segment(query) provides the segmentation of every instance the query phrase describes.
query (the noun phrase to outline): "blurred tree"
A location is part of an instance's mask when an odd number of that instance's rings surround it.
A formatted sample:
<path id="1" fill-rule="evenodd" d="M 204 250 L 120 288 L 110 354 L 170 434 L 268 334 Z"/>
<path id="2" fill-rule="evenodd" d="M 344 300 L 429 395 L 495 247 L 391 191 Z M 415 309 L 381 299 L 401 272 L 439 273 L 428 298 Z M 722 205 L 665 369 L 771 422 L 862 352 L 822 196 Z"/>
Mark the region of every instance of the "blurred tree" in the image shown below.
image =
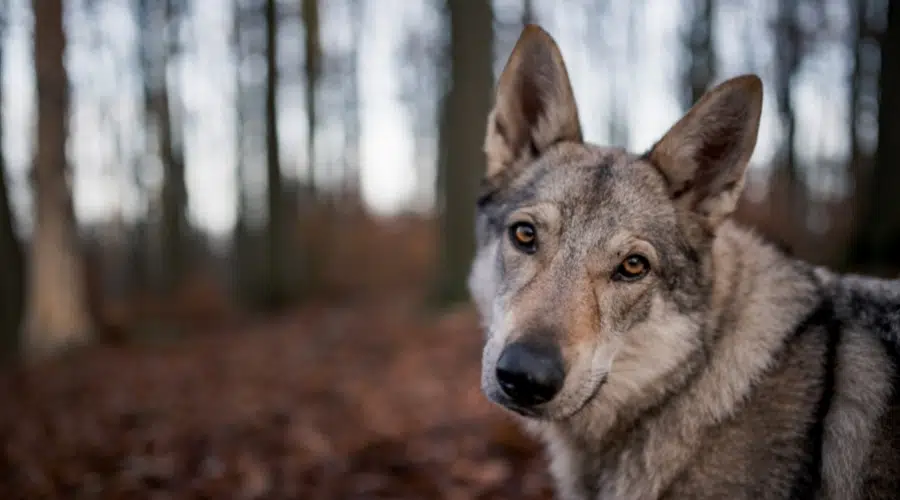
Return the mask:
<path id="1" fill-rule="evenodd" d="M 362 9 L 362 0 L 347 0 L 351 39 L 346 57 L 344 100 L 344 134 L 345 140 L 343 173 L 344 177 L 342 190 L 354 197 L 357 193 L 360 157 L 360 135 L 361 131 L 359 75 L 358 60 L 361 47 Z"/>
<path id="2" fill-rule="evenodd" d="M 493 26 L 491 2 L 487 0 L 447 0 L 450 25 L 450 79 L 448 93 L 444 99 L 440 122 L 440 153 L 438 173 L 440 224 L 440 261 L 438 267 L 437 296 L 442 303 L 453 303 L 467 298 L 466 279 L 474 247 L 474 213 L 478 182 L 484 170 L 484 159 L 482 150 L 484 127 L 490 109 L 493 84 L 492 60 Z"/>
<path id="3" fill-rule="evenodd" d="M 697 102 L 713 82 L 717 62 L 712 38 L 714 13 L 712 0 L 690 0 L 683 3 L 691 10 L 686 27 L 686 32 L 683 36 L 685 45 L 688 51 L 688 64 L 684 64 L 685 70 L 683 78 L 684 94 L 682 105 L 686 110 Z"/>
<path id="4" fill-rule="evenodd" d="M 235 134 L 234 138 L 235 146 L 235 182 L 237 189 L 237 196 L 236 219 L 233 236 L 233 247 L 234 265 L 232 269 L 234 273 L 233 278 L 239 294 L 250 288 L 248 280 L 249 270 L 248 246 L 249 240 L 248 200 L 244 141 L 245 137 L 244 116 L 245 91 L 241 76 L 241 72 L 245 57 L 242 34 L 244 13 L 241 7 L 241 0 L 233 0 L 232 5 L 232 54 L 234 65 L 234 80 Z"/>
<path id="5" fill-rule="evenodd" d="M 536 23 L 536 15 L 534 7 L 534 0 L 523 0 L 522 13 L 522 18 L 521 22 L 523 26 L 530 24 Z"/>
<path id="6" fill-rule="evenodd" d="M 850 97 L 848 133 L 850 145 L 850 168 L 851 174 L 854 178 L 859 177 L 855 174 L 862 166 L 862 155 L 859 138 L 858 123 L 860 111 L 860 98 L 862 81 L 864 77 L 863 58 L 863 44 L 866 38 L 868 31 L 866 15 L 866 3 L 853 0 L 848 0 L 848 8 L 854 20 L 855 24 L 851 38 L 850 43 L 853 54 L 853 64 L 850 85 Z"/>
<path id="7" fill-rule="evenodd" d="M 896 275 L 900 270 L 900 206 L 896 199 L 896 186 L 900 185 L 900 105 L 900 96 L 895 90 L 900 87 L 900 2 L 888 1 L 886 23 L 881 39 L 881 65 L 879 78 L 878 141 L 872 170 L 868 177 L 872 180 L 863 184 L 865 190 L 856 194 L 860 209 L 857 220 L 863 222 L 858 225 L 850 247 L 849 266 L 860 271 Z"/>
<path id="8" fill-rule="evenodd" d="M 603 12 L 599 9 L 608 10 L 615 22 L 622 24 L 615 27 L 622 30 L 616 34 L 624 40 L 624 48 L 614 47 L 608 57 L 609 69 L 607 73 L 608 85 L 609 112 L 607 122 L 610 143 L 614 145 L 627 146 L 630 140 L 630 128 L 628 103 L 631 84 L 635 77 L 634 72 L 634 63 L 640 56 L 638 44 L 640 37 L 639 15 L 644 7 L 644 2 L 640 0 L 633 0 L 628 3 L 624 13 L 624 19 L 618 19 L 620 12 L 616 9 L 611 9 L 607 2 L 601 0 L 594 3 L 595 12 Z M 600 18 L 598 24 L 604 21 Z"/>
<path id="9" fill-rule="evenodd" d="M 791 94 L 794 77 L 800 67 L 802 35 L 798 21 L 799 2 L 794 2 L 778 2 L 778 8 L 774 25 L 774 34 L 776 50 L 775 77 L 775 91 L 777 98 L 777 108 L 784 128 L 783 139 L 775 159 L 775 174 L 771 183 L 777 188 L 783 188 L 782 195 L 785 202 L 781 216 L 789 221 L 789 226 L 801 231 L 805 228 L 806 190 L 801 177 L 796 151 L 796 117 Z"/>
<path id="10" fill-rule="evenodd" d="M 161 54 L 163 72 L 161 89 L 155 107 L 160 126 L 159 130 L 162 149 L 164 173 L 162 192 L 162 228 L 161 242 L 163 246 L 164 291 L 172 291 L 179 286 L 189 268 L 190 251 L 189 246 L 189 229 L 187 217 L 188 193 L 186 185 L 182 130 L 173 124 L 171 94 L 166 76 L 170 58 L 179 50 L 178 31 L 177 27 L 184 7 L 179 0 L 168 0 L 164 3 L 166 31 L 165 47 Z"/>
<path id="11" fill-rule="evenodd" d="M 12 208 L 8 193 L 8 184 L 6 179 L 5 166 L 0 157 L 0 260 L 3 264 L 4 271 L 0 277 L 0 352 L 14 349 L 16 342 L 22 314 L 23 296 L 23 258 L 21 245 L 14 229 Z"/>
<path id="12" fill-rule="evenodd" d="M 317 104 L 317 94 L 318 84 L 321 76 L 322 60 L 322 53 L 320 35 L 320 16 L 318 0 L 302 0 L 302 14 L 305 31 L 305 62 L 306 96 L 307 138 L 308 147 L 307 164 L 312 194 L 316 192 L 315 188 L 317 183 L 316 174 L 318 167 L 315 152 L 315 136 L 318 123 Z"/>
<path id="13" fill-rule="evenodd" d="M 33 170 L 35 221 L 28 267 L 26 308 L 24 326 L 24 344 L 28 358 L 36 359 L 88 340 L 93 332 L 93 323 L 89 313 L 84 262 L 68 181 L 69 175 L 66 156 L 67 127 L 69 103 L 68 81 L 64 63 L 66 36 L 63 25 L 63 0 L 32 0 L 34 20 L 34 61 L 37 89 L 37 141 Z"/>
<path id="14" fill-rule="evenodd" d="M 266 0 L 265 8 L 266 28 L 266 66 L 267 70 L 265 104 L 266 122 L 266 144 L 268 199 L 268 237 L 267 246 L 268 256 L 266 281 L 267 287 L 265 300 L 270 307 L 280 307 L 287 299 L 288 291 L 285 282 L 285 273 L 283 267 L 285 263 L 284 253 L 286 249 L 283 196 L 284 190 L 282 179 L 277 112 L 277 92 L 279 80 L 277 35 L 278 31 L 277 17 L 277 0 Z"/>
<path id="15" fill-rule="evenodd" d="M 312 208 L 319 208 L 314 202 L 319 201 L 318 174 L 322 166 L 317 157 L 315 140 L 320 118 L 317 103 L 323 64 L 322 58 L 320 6 L 318 0 L 302 0 L 301 11 L 305 35 L 305 100 L 307 124 L 307 151 L 308 189 L 304 191 L 312 197 Z M 320 278 L 327 254 L 325 250 L 331 244 L 333 237 L 331 233 L 330 208 L 327 204 L 327 198 L 323 197 L 321 201 L 325 201 L 326 210 L 321 212 L 322 217 L 317 238 L 305 245 L 300 261 L 301 283 L 298 292 L 302 295 L 309 295 L 319 290 Z"/>
<path id="16" fill-rule="evenodd" d="M 849 173 L 854 182 L 854 186 L 858 190 L 859 170 L 862 168 L 858 129 L 858 125 L 860 98 L 860 88 L 862 76 L 862 41 L 864 34 L 866 21 L 865 16 L 865 3 L 853 0 L 848 0 L 848 8 L 852 15 L 855 22 L 854 30 L 850 40 L 850 47 L 853 53 L 853 65 L 850 78 L 849 101 L 849 121 L 847 130 L 850 146 Z"/>
<path id="17" fill-rule="evenodd" d="M 6 176 L 6 168 L 3 139 L 3 120 L 0 114 L 0 260 L 4 270 L 0 275 L 0 355 L 7 350 L 12 351 L 15 347 L 22 314 L 23 296 L 23 258 L 21 245 L 16 233 L 9 187 Z M 7 7 L 6 0 L 0 0 L 0 75 L 3 74 L 4 47 Z M 0 84 L 0 104 L 3 100 L 3 86 Z"/>
<path id="18" fill-rule="evenodd" d="M 179 5 L 176 0 L 140 0 L 142 66 L 144 74 L 145 113 L 151 129 L 155 132 L 156 149 L 163 168 L 164 176 L 161 197 L 161 232 L 159 241 L 162 247 L 161 282 L 162 290 L 167 293 L 176 288 L 187 270 L 187 261 L 189 253 L 187 249 L 188 225 L 186 216 L 188 196 L 185 180 L 185 170 L 184 155 L 173 124 L 169 85 L 167 75 L 171 57 L 178 48 L 175 22 Z"/>
<path id="19" fill-rule="evenodd" d="M 438 139 L 439 130 L 437 126 L 439 111 L 441 106 L 440 97 L 444 95 L 446 84 L 445 71 L 450 67 L 446 64 L 448 51 L 444 30 L 425 23 L 411 23 L 406 31 L 403 46 L 403 58 L 404 64 L 400 66 L 400 99 L 405 105 L 411 121 L 413 157 L 416 165 L 415 175 L 419 180 L 419 201 L 425 205 L 434 203 L 434 190 L 440 188 L 434 181 L 437 161 Z M 441 12 L 444 6 L 442 1 L 431 6 Z"/>
<path id="20" fill-rule="evenodd" d="M 863 137 L 866 133 L 864 123 L 868 122 L 867 118 L 877 116 L 878 95 L 877 97 L 879 71 L 877 57 L 867 57 L 867 53 L 876 52 L 879 43 L 877 32 L 870 24 L 871 9 L 867 8 L 868 3 L 848 0 L 848 7 L 856 26 L 852 29 L 849 43 L 853 54 L 853 67 L 850 75 L 848 139 L 850 144 L 850 153 L 848 173 L 853 189 L 853 214 L 852 218 L 855 232 L 859 232 L 859 227 L 867 222 L 860 217 L 866 212 L 869 199 L 868 193 L 871 188 L 871 173 L 874 153 L 872 145 L 863 142 Z M 846 243 L 844 266 L 852 263 L 848 261 L 855 258 L 853 254 L 853 242 L 851 237 Z"/>

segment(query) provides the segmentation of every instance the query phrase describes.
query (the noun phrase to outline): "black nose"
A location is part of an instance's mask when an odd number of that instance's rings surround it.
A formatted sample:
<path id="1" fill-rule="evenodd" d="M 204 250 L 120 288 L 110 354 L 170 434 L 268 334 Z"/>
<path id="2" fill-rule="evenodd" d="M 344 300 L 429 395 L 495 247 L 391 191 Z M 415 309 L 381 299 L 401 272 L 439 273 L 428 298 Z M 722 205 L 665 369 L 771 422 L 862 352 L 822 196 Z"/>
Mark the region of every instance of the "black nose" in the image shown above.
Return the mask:
<path id="1" fill-rule="evenodd" d="M 496 376 L 503 391 L 517 404 L 524 406 L 532 406 L 550 401 L 561 389 L 564 381 L 565 373 L 559 349 L 550 344 L 527 342 L 516 342 L 507 346 L 501 354 L 496 369 Z"/>

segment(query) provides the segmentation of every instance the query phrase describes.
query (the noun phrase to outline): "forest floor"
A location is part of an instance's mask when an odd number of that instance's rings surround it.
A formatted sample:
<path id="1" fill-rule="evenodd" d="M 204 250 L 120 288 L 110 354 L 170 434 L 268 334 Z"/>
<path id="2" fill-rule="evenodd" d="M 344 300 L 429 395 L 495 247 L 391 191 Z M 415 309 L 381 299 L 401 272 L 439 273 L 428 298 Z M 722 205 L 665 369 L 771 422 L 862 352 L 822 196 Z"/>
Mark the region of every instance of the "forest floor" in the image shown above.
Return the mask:
<path id="1" fill-rule="evenodd" d="M 431 317 L 397 300 L 356 306 L 308 308 L 246 325 L 179 339 L 113 347 L 92 347 L 34 368 L 6 368 L 0 376 L 0 499 L 49 498 L 431 499 L 548 499 L 552 497 L 545 461 L 536 443 L 522 435 L 509 417 L 486 401 L 478 388 L 481 338 L 473 312 L 466 309 Z"/>

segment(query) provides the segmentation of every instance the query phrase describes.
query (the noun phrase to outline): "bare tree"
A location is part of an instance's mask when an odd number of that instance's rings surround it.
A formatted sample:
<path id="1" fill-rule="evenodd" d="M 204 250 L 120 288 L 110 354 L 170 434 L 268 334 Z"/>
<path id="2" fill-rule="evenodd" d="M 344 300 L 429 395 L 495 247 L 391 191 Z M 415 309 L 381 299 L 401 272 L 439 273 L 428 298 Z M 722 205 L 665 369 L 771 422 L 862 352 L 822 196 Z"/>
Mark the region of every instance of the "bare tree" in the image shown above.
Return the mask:
<path id="1" fill-rule="evenodd" d="M 0 277 L 0 352 L 14 345 L 22 314 L 23 294 L 23 257 L 20 242 L 14 230 L 12 208 L 8 193 L 8 184 L 6 178 L 5 167 L 0 156 L 0 262 L 3 262 L 4 271 Z M 0 137 L 2 137 L 2 130 L 0 130 Z"/>
<path id="2" fill-rule="evenodd" d="M 305 66 L 306 88 L 306 106 L 308 153 L 307 159 L 310 185 L 310 192 L 314 194 L 317 181 L 316 174 L 318 167 L 315 152 L 315 138 L 316 128 L 318 124 L 317 91 L 322 72 L 322 53 L 320 35 L 319 0 L 302 0 L 302 14 L 305 31 Z"/>
<path id="3" fill-rule="evenodd" d="M 537 22 L 536 21 L 536 15 L 534 7 L 534 0 L 523 0 L 522 13 L 522 18 L 521 22 L 523 26 Z"/>
<path id="4" fill-rule="evenodd" d="M 779 2 L 774 25 L 774 36 L 777 49 L 776 53 L 775 90 L 777 98 L 777 107 L 784 129 L 783 139 L 776 160 L 773 186 L 783 189 L 773 200 L 782 200 L 787 203 L 778 206 L 785 212 L 781 215 L 789 221 L 789 226 L 801 230 L 805 229 L 806 199 L 806 190 L 802 180 L 796 152 L 796 115 L 791 97 L 794 77 L 801 64 L 803 35 L 798 24 L 798 2 Z"/>
<path id="5" fill-rule="evenodd" d="M 266 62 L 267 71 L 265 103 L 268 198 L 268 208 L 267 275 L 268 293 L 267 302 L 272 306 L 279 306 L 286 298 L 287 292 L 284 282 L 285 278 L 283 268 L 285 262 L 284 255 L 286 241 L 284 237 L 285 226 L 283 216 L 285 207 L 282 201 L 284 190 L 282 181 L 277 114 L 277 92 L 279 80 L 279 74 L 277 66 L 278 57 L 277 30 L 277 0 L 267 0 L 265 8 L 266 28 Z"/>
<path id="6" fill-rule="evenodd" d="M 328 197 L 319 198 L 318 173 L 321 167 L 316 152 L 315 138 L 320 122 L 318 103 L 319 89 L 323 74 L 323 58 L 321 42 L 321 33 L 320 4 L 318 0 L 302 0 L 301 11 L 305 34 L 305 98 L 307 125 L 307 153 L 308 184 L 307 189 L 301 191 L 300 195 L 307 194 L 311 199 L 311 206 L 318 208 L 316 201 L 323 202 L 327 207 Z M 320 213 L 324 218 L 318 230 L 319 234 L 316 239 L 307 242 L 299 260 L 300 286 L 298 292 L 303 295 L 310 295 L 316 291 L 321 283 L 322 268 L 328 256 L 324 248 L 332 244 L 334 239 L 331 229 L 331 213 L 329 209 Z"/>
<path id="7" fill-rule="evenodd" d="M 854 54 L 850 85 L 849 123 L 847 128 L 850 145 L 850 173 L 855 178 L 859 177 L 856 173 L 861 167 L 861 155 L 858 130 L 858 120 L 860 109 L 860 87 L 863 76 L 862 51 L 862 45 L 866 30 L 865 3 L 849 0 L 848 7 L 856 21 L 854 31 L 850 41 L 851 48 Z"/>
<path id="8" fill-rule="evenodd" d="M 23 290 L 23 258 L 21 245 L 15 231 L 12 204 L 9 194 L 9 187 L 6 176 L 6 167 L 3 142 L 3 120 L 0 118 L 0 260 L 3 264 L 4 272 L 0 273 L 0 352 L 7 348 L 13 349 L 22 314 Z M 3 42 L 5 34 L 7 6 L 5 1 L 0 0 L 0 75 L 3 75 Z M 0 102 L 2 102 L 2 85 L 0 85 Z"/>
<path id="9" fill-rule="evenodd" d="M 234 138 L 235 144 L 234 150 L 236 183 L 238 192 L 237 206 L 238 218 L 238 224 L 245 223 L 247 204 L 246 181 L 244 177 L 245 162 L 244 133 L 243 127 L 244 121 L 244 88 L 241 78 L 241 71 L 245 56 L 242 39 L 242 13 L 240 0 L 232 1 L 233 14 L 232 35 L 231 41 L 234 66 L 234 84 L 235 134 Z"/>
<path id="10" fill-rule="evenodd" d="M 362 9 L 361 0 L 348 0 L 349 20 L 351 27 L 351 39 L 350 48 L 346 56 L 347 63 L 345 74 L 344 109 L 343 118 L 345 140 L 343 190 L 353 194 L 357 191 L 358 173 L 360 158 L 360 140 L 361 124 L 360 111 L 361 99 L 360 95 L 358 59 L 361 46 Z"/>
<path id="11" fill-rule="evenodd" d="M 243 37 L 243 13 L 240 0 L 232 0 L 232 12 L 233 18 L 231 44 L 234 67 L 234 108 L 235 112 L 234 133 L 235 182 L 237 189 L 236 212 L 236 221 L 233 233 L 232 249 L 233 267 L 232 271 L 233 285 L 240 294 L 249 288 L 248 249 L 249 238 L 248 203 L 244 138 L 245 130 L 244 124 L 245 120 L 244 106 L 245 102 L 245 91 L 241 76 L 241 72 L 245 57 Z"/>
<path id="12" fill-rule="evenodd" d="M 441 105 L 440 97 L 444 94 L 446 83 L 445 73 L 449 68 L 446 55 L 450 52 L 444 31 L 422 23 L 414 23 L 405 31 L 405 39 L 403 45 L 403 59 L 405 63 L 400 68 L 400 97 L 407 109 L 411 119 L 413 156 L 417 165 L 415 174 L 418 180 L 420 202 L 427 204 L 433 203 L 434 189 L 440 191 L 440 187 L 434 181 L 437 159 L 439 129 L 438 124 Z"/>
<path id="13" fill-rule="evenodd" d="M 871 174 L 873 159 L 873 147 L 862 140 L 867 131 L 861 126 L 867 116 L 877 116 L 877 105 L 879 100 L 877 95 L 878 77 L 879 71 L 874 57 L 866 57 L 866 51 L 876 51 L 878 46 L 877 33 L 870 25 L 869 17 L 871 12 L 866 3 L 848 0 L 848 7 L 855 20 L 855 27 L 852 31 L 849 43 L 854 55 L 849 88 L 849 117 L 847 131 L 850 148 L 848 174 L 853 186 L 853 221 L 856 226 L 864 225 L 867 221 L 862 218 L 862 214 L 866 213 L 872 181 Z M 851 254 L 854 249 L 852 242 L 848 240 L 847 259 L 856 258 Z"/>
<path id="14" fill-rule="evenodd" d="M 441 191 L 439 195 L 440 219 L 440 259 L 438 281 L 438 296 L 443 303 L 451 303 L 466 299 L 465 279 L 474 247 L 474 211 L 479 179 L 483 172 L 484 160 L 482 150 L 484 124 L 491 105 L 493 24 L 490 0 L 448 0 L 450 23 L 450 78 L 449 91 L 444 101 L 441 119 L 439 174 Z"/>
<path id="15" fill-rule="evenodd" d="M 895 90 L 900 86 L 900 3 L 891 0 L 887 5 L 886 27 L 881 39 L 881 65 L 879 78 L 878 141 L 874 164 L 870 177 L 873 181 L 865 184 L 866 190 L 857 194 L 860 205 L 859 221 L 850 251 L 850 266 L 858 270 L 896 275 L 900 270 L 900 205 L 896 201 L 896 186 L 900 184 L 900 130 L 900 97 Z"/>
<path id="16" fill-rule="evenodd" d="M 617 49 L 608 52 L 606 56 L 608 88 L 607 96 L 609 109 L 607 121 L 610 144 L 625 146 L 630 142 L 630 127 L 628 113 L 628 104 L 630 83 L 634 80 L 633 63 L 639 55 L 637 43 L 640 37 L 639 15 L 645 7 L 643 0 L 633 0 L 627 3 L 624 19 L 619 18 L 618 12 L 610 9 L 610 2 L 595 0 L 589 4 L 593 13 L 604 12 L 600 15 L 592 21 L 598 26 L 593 30 L 602 29 L 606 17 L 611 18 L 616 25 L 616 37 L 625 41 L 625 50 Z"/>
<path id="17" fill-rule="evenodd" d="M 162 86 L 155 107 L 160 126 L 161 152 L 163 156 L 164 176 L 162 191 L 162 242 L 164 251 L 163 255 L 165 268 L 164 279 L 164 290 L 172 290 L 177 287 L 187 270 L 190 255 L 189 244 L 189 228 L 187 218 L 188 195 L 185 177 L 185 163 L 182 131 L 176 127 L 172 118 L 172 101 L 168 83 L 163 72 Z M 170 57 L 178 50 L 177 32 L 176 23 L 183 8 L 177 0 L 166 0 L 165 5 L 165 17 L 170 35 L 161 54 L 164 71 L 169 64 Z"/>
<path id="18" fill-rule="evenodd" d="M 171 95 L 167 74 L 171 56 L 177 49 L 177 42 L 172 33 L 176 31 L 174 25 L 179 5 L 175 0 L 165 0 L 161 2 L 150 0 L 140 0 L 141 41 L 145 105 L 148 122 L 155 131 L 156 147 L 164 172 L 164 178 L 161 196 L 161 228 L 160 243 L 162 247 L 162 289 L 168 293 L 177 286 L 187 268 L 188 253 L 187 249 L 188 227 L 186 215 L 188 198 L 184 175 L 185 169 L 184 156 L 173 121 Z"/>
<path id="19" fill-rule="evenodd" d="M 63 0 L 32 0 L 34 19 L 34 61 L 36 72 L 38 114 L 36 155 L 34 161 L 33 176 L 36 216 L 27 276 L 27 297 L 24 331 L 25 346 L 29 358 L 36 359 L 90 339 L 94 327 L 89 312 L 83 252 L 79 243 L 71 195 L 67 180 L 68 174 L 66 155 L 67 125 L 69 101 L 68 81 L 64 63 L 66 37 L 63 25 Z"/>
<path id="20" fill-rule="evenodd" d="M 684 36 L 685 45 L 688 50 L 688 62 L 685 66 L 683 107 L 688 108 L 698 101 L 712 83 L 717 62 L 712 38 L 714 13 L 712 0 L 691 0 L 687 3 L 691 11 Z"/>

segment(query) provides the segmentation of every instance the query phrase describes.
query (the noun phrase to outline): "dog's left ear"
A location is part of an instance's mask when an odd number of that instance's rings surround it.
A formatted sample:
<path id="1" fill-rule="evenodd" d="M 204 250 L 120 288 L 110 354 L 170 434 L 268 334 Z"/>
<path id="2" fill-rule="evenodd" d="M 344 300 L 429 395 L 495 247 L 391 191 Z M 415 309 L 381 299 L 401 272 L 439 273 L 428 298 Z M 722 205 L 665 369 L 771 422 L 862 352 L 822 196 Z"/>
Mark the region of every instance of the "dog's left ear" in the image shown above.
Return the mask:
<path id="1" fill-rule="evenodd" d="M 491 178 L 515 164 L 535 158 L 554 145 L 563 141 L 582 142 L 582 133 L 577 108 L 569 78 L 560 50 L 551 36 L 537 25 L 528 25 L 523 30 L 501 75 L 496 89 L 495 106 L 488 118 L 487 131 L 484 146 L 488 164 L 487 177 Z"/>
<path id="2" fill-rule="evenodd" d="M 726 81 L 705 94 L 682 119 L 678 121 L 648 153 L 649 159 L 661 172 L 667 180 L 671 196 L 681 207 L 696 214 L 706 223 L 707 229 L 712 230 L 735 210 L 742 191 L 745 171 L 756 144 L 762 107 L 763 89 L 761 80 L 756 75 L 743 75 Z"/>

